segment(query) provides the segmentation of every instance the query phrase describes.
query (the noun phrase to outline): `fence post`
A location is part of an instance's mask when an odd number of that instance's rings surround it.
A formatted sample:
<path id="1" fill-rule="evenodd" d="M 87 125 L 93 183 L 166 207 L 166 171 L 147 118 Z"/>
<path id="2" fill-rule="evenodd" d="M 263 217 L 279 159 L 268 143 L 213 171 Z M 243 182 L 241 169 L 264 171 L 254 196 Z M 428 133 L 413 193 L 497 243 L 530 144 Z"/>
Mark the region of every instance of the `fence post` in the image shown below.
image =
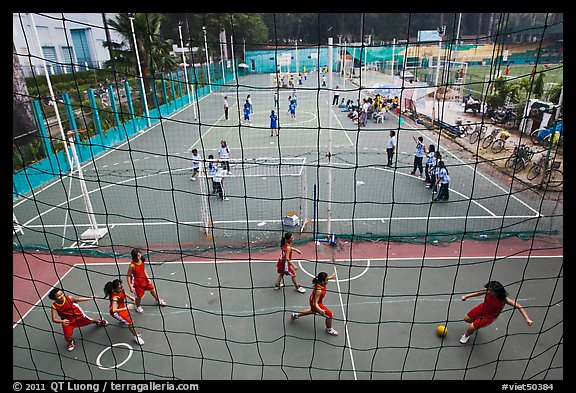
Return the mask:
<path id="1" fill-rule="evenodd" d="M 54 173 L 54 167 L 53 162 L 55 157 L 52 148 L 50 141 L 51 139 L 48 135 L 45 124 L 40 104 L 40 100 L 33 100 L 33 109 L 34 117 L 37 123 L 38 128 L 44 151 L 49 161 L 52 172 Z"/>

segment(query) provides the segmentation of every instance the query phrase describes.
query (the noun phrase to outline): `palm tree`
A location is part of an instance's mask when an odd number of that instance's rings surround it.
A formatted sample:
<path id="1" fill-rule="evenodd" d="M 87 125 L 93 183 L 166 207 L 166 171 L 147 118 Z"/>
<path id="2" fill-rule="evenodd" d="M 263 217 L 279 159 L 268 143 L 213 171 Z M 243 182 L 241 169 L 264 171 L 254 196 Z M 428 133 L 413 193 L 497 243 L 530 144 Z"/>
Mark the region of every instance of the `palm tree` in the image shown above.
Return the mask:
<path id="1" fill-rule="evenodd" d="M 150 77 L 162 72 L 174 70 L 178 63 L 178 58 L 169 54 L 172 48 L 173 40 L 159 35 L 164 16 L 157 13 L 134 13 L 133 18 L 133 23 L 136 39 L 145 89 L 148 94 L 151 90 Z M 104 64 L 107 68 L 133 75 L 138 75 L 138 70 L 129 14 L 116 14 L 115 19 L 109 19 L 107 23 L 123 37 L 122 43 L 110 42 L 105 44 L 110 50 L 112 58 Z M 129 46 L 128 50 L 124 49 Z"/>

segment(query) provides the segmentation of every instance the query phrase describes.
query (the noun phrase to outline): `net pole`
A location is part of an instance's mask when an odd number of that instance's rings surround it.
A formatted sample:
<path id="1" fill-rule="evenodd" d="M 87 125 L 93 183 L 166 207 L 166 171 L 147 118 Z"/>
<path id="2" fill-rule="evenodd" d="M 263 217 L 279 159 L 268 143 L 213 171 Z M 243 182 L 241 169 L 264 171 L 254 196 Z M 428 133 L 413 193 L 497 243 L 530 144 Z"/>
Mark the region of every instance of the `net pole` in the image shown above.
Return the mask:
<path id="1" fill-rule="evenodd" d="M 328 184 L 327 186 L 328 190 L 327 213 L 327 233 L 329 237 L 332 232 L 331 226 L 332 194 L 332 164 L 331 160 L 332 150 L 332 102 L 334 93 L 332 89 L 333 85 L 332 60 L 333 62 L 333 39 L 331 36 L 328 40 L 328 87 L 329 91 L 328 110 L 328 155 L 327 153 L 328 161 Z"/>
<path id="2" fill-rule="evenodd" d="M 208 176 L 204 176 L 208 172 L 204 169 L 207 162 L 204 159 L 199 167 L 199 172 L 198 176 L 200 189 L 201 209 L 201 214 L 203 229 L 205 236 L 209 236 L 209 227 L 210 223 L 209 218 L 209 207 L 208 203 L 209 193 L 209 183 L 211 180 Z"/>
<path id="3" fill-rule="evenodd" d="M 230 47 L 231 45 L 231 54 L 232 72 L 232 78 L 233 80 L 236 79 L 236 75 L 235 62 L 234 48 L 233 35 L 231 35 L 230 38 L 231 42 Z"/>
<path id="4" fill-rule="evenodd" d="M 190 103 L 190 94 L 188 78 L 187 73 L 187 67 L 186 58 L 184 52 L 183 40 L 182 35 L 182 24 L 180 21 L 178 26 L 179 30 L 179 34 L 180 42 L 182 50 L 182 58 L 184 70 L 185 82 L 186 86 L 187 96 L 188 103 Z"/>
<path id="5" fill-rule="evenodd" d="M 210 94 L 212 91 L 212 89 L 210 77 L 210 71 L 209 58 L 207 42 L 207 38 L 206 27 L 204 26 L 202 27 L 203 31 L 204 41 L 206 60 L 207 76 Z"/>
<path id="6" fill-rule="evenodd" d="M 220 38 L 219 44 L 220 45 L 221 59 L 222 77 L 222 84 L 224 85 L 226 84 L 225 77 L 225 69 L 224 60 L 223 45 L 225 45 Z M 221 33 L 220 37 L 223 35 Z"/>

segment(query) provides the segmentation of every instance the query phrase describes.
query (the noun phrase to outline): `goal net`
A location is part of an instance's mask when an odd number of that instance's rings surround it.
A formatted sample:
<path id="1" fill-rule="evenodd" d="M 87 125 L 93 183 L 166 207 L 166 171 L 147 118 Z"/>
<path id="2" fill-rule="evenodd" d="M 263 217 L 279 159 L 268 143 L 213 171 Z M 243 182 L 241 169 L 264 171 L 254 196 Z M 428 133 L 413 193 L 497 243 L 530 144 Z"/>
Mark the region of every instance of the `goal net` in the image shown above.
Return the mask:
<path id="1" fill-rule="evenodd" d="M 258 232 L 271 232 L 286 230 L 303 231 L 308 221 L 308 194 L 305 157 L 285 157 L 281 158 L 260 158 L 232 159 L 228 160 L 230 171 L 223 177 L 224 201 L 213 187 L 211 165 L 223 165 L 223 162 L 204 160 L 199 177 L 200 184 L 202 228 L 205 234 L 209 236 L 218 233 L 231 236 L 232 231 L 249 229 Z"/>

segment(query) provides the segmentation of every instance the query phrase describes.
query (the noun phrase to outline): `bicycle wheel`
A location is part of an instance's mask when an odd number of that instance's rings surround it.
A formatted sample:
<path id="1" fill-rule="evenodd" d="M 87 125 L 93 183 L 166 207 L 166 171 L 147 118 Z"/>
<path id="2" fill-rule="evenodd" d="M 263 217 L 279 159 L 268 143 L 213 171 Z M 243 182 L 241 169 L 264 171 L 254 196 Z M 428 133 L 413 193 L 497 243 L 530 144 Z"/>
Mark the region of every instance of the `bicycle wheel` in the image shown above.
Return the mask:
<path id="1" fill-rule="evenodd" d="M 493 143 L 494 139 L 495 138 L 491 135 L 489 135 L 485 137 L 482 142 L 482 148 L 487 149 Z"/>
<path id="2" fill-rule="evenodd" d="M 515 155 L 512 155 L 505 163 L 505 170 L 510 174 L 521 171 L 525 166 L 525 163 L 523 159 Z"/>
<path id="3" fill-rule="evenodd" d="M 480 132 L 478 131 L 476 131 L 471 134 L 469 140 L 471 144 L 476 144 L 480 137 Z"/>
<path id="4" fill-rule="evenodd" d="M 505 141 L 502 139 L 498 139 L 494 141 L 491 148 L 493 153 L 497 154 L 503 150 L 505 145 Z"/>
<path id="5" fill-rule="evenodd" d="M 539 145 L 541 142 L 539 136 L 540 130 L 538 129 L 536 130 L 535 130 L 530 134 L 530 138 L 531 142 L 535 145 Z"/>
<path id="6" fill-rule="evenodd" d="M 547 178 L 546 180 L 548 187 L 555 188 L 560 187 L 563 183 L 563 174 L 560 170 L 554 169 L 552 169 L 547 172 Z"/>
<path id="7" fill-rule="evenodd" d="M 541 172 L 542 168 L 539 164 L 535 163 L 530 169 L 527 174 L 527 179 L 531 181 L 535 179 Z"/>

